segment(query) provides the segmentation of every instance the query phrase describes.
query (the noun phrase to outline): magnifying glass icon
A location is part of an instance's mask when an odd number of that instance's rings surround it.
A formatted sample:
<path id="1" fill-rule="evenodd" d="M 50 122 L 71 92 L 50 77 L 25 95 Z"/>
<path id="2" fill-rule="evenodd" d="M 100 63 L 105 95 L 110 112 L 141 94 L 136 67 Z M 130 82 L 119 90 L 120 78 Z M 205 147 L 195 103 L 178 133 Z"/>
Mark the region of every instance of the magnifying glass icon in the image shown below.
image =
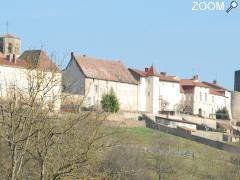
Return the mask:
<path id="1" fill-rule="evenodd" d="M 228 8 L 226 12 L 229 13 L 233 8 L 237 8 L 238 7 L 238 3 L 236 1 L 232 1 L 229 8 Z"/>

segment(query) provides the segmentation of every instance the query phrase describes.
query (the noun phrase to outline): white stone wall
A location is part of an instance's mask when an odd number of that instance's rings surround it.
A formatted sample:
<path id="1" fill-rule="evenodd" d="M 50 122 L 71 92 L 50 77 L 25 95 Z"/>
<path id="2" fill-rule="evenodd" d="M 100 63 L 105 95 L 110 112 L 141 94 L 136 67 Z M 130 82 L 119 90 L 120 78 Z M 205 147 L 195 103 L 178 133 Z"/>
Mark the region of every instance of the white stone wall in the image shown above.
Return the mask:
<path id="1" fill-rule="evenodd" d="M 173 82 L 163 81 L 159 81 L 159 77 L 155 76 L 150 76 L 152 77 L 140 77 L 139 92 L 139 110 L 149 112 L 154 114 L 158 114 L 162 109 L 162 103 L 163 101 L 168 102 L 168 105 L 165 110 L 173 111 L 177 111 L 178 108 L 181 100 L 180 86 L 179 83 Z"/>
<path id="2" fill-rule="evenodd" d="M 193 114 L 194 114 L 198 115 L 201 108 L 202 112 L 202 116 L 206 117 L 210 117 L 213 115 L 211 114 L 216 114 L 216 111 L 225 107 L 228 109 L 230 116 L 231 119 L 231 95 L 228 91 L 226 94 L 227 97 L 211 94 L 210 95 L 210 90 L 209 88 L 199 87 L 195 87 L 193 97 Z"/>
<path id="3" fill-rule="evenodd" d="M 112 88 L 118 98 L 120 103 L 120 108 L 121 110 L 134 111 L 138 111 L 138 85 L 132 84 L 123 83 L 110 81 L 94 79 L 86 78 L 85 81 L 85 93 L 86 99 L 85 104 L 91 106 L 91 105 L 95 105 L 98 104 L 99 106 L 103 95 L 110 92 Z"/>
<path id="4" fill-rule="evenodd" d="M 180 84 L 175 82 L 159 81 L 159 91 L 160 99 L 161 99 L 168 102 L 168 107 L 167 105 L 166 110 L 171 111 L 177 111 L 178 108 L 180 103 L 181 103 L 181 97 L 180 88 Z"/>
<path id="5" fill-rule="evenodd" d="M 44 102 L 46 103 L 46 106 L 51 103 L 53 105 L 53 109 L 56 111 L 60 110 L 61 102 L 61 83 L 62 77 L 60 71 L 59 73 L 55 73 L 38 71 L 31 71 L 27 69 L 23 68 L 8 66 L 0 66 L 0 96 L 4 98 L 8 98 L 12 95 L 11 93 L 12 91 L 16 91 L 17 93 L 21 93 L 21 95 L 25 95 L 27 96 L 29 92 L 29 88 L 33 85 L 29 85 L 33 82 L 37 82 L 38 81 L 32 79 L 37 77 L 36 75 L 38 72 L 38 76 L 41 82 L 40 85 L 42 90 L 39 91 L 38 95 L 42 97 Z M 51 82 L 53 83 L 48 83 Z"/>
<path id="6" fill-rule="evenodd" d="M 158 113 L 160 109 L 160 105 L 159 88 L 159 77 L 154 76 L 150 76 L 149 78 L 148 76 L 148 90 L 149 88 L 148 97 L 148 101 L 147 106 L 148 104 L 147 110 L 154 114 L 158 114 Z"/>
<path id="7" fill-rule="evenodd" d="M 144 112 L 148 111 L 147 110 L 147 101 L 146 103 L 148 94 L 147 85 L 148 81 L 147 80 L 145 77 L 140 77 L 140 82 L 138 88 L 138 102 L 139 100 L 138 106 L 138 110 Z"/>

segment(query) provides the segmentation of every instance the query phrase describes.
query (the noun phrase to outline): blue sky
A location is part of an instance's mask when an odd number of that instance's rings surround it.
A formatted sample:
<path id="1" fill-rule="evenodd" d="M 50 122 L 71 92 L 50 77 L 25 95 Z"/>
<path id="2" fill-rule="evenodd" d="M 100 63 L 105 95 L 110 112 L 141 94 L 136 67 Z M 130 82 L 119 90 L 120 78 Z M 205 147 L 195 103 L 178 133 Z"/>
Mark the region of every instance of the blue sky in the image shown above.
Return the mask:
<path id="1" fill-rule="evenodd" d="M 192 11 L 192 0 L 177 1 L 177 0 L 168 1 L 156 0 L 84 0 L 46 0 L 36 1 L 24 0 L 16 1 L 1 1 L 0 32 L 2 34 L 6 32 L 6 21 L 9 21 L 9 32 L 22 38 L 22 50 L 29 49 L 38 49 L 42 47 L 49 53 L 54 53 L 60 61 L 65 56 L 63 66 L 67 64 L 71 51 L 90 56 L 101 58 L 121 60 L 129 67 L 143 68 L 152 64 L 156 67 L 158 71 L 162 71 L 185 78 L 189 78 L 194 74 L 199 74 L 201 80 L 210 81 L 217 79 L 219 83 L 233 90 L 233 85 L 234 71 L 240 68 L 240 7 L 236 8 L 229 15 L 222 11 L 208 11 L 200 12 Z M 226 7 L 230 1 L 224 0 Z"/>

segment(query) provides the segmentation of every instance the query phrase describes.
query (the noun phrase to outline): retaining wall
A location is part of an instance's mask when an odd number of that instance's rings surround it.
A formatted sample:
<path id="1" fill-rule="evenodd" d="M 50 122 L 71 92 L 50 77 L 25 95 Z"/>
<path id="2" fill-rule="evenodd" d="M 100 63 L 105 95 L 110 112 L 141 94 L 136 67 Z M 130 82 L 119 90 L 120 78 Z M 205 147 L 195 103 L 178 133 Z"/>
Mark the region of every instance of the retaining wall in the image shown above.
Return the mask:
<path id="1" fill-rule="evenodd" d="M 240 153 L 240 148 L 221 142 L 212 140 L 197 136 L 191 134 L 191 131 L 186 130 L 182 128 L 173 128 L 162 125 L 155 122 L 150 118 L 146 115 L 143 115 L 143 120 L 145 120 L 146 127 L 149 128 L 161 131 L 167 133 L 184 138 L 204 144 L 215 148 L 233 153 Z"/>

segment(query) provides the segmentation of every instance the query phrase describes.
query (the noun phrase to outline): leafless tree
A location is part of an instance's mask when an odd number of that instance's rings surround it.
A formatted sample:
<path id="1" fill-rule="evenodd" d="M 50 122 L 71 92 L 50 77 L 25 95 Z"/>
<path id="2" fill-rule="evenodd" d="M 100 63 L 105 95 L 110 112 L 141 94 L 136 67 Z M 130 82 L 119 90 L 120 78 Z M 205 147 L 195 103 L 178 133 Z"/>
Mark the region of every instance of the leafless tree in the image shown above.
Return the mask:
<path id="1" fill-rule="evenodd" d="M 109 140 L 105 140 L 107 136 L 115 134 L 115 131 L 106 130 L 102 125 L 106 117 L 104 113 L 100 111 L 63 114 L 59 112 L 55 112 L 58 108 L 60 100 L 58 94 L 61 89 L 61 76 L 59 70 L 54 68 L 46 69 L 35 64 L 31 65 L 24 72 L 26 84 L 24 89 L 17 81 L 15 85 L 10 87 L 6 85 L 4 90 L 5 96 L 0 97 L 0 150 L 4 153 L 4 157 L 0 158 L 0 162 L 1 166 L 0 171 L 2 178 L 15 180 L 16 179 L 60 179 L 65 177 L 78 176 L 84 174 L 82 171 L 89 166 L 92 162 L 96 160 L 94 154 L 101 151 L 105 148 L 111 147 L 114 144 Z"/>
<path id="2" fill-rule="evenodd" d="M 161 111 L 166 111 L 169 105 L 169 102 L 167 100 L 161 99 L 161 105 L 160 103 L 161 107 Z"/>
<path id="3" fill-rule="evenodd" d="M 183 113 L 192 113 L 192 103 L 189 101 L 185 99 L 182 99 L 178 105 L 178 111 L 182 112 Z"/>

